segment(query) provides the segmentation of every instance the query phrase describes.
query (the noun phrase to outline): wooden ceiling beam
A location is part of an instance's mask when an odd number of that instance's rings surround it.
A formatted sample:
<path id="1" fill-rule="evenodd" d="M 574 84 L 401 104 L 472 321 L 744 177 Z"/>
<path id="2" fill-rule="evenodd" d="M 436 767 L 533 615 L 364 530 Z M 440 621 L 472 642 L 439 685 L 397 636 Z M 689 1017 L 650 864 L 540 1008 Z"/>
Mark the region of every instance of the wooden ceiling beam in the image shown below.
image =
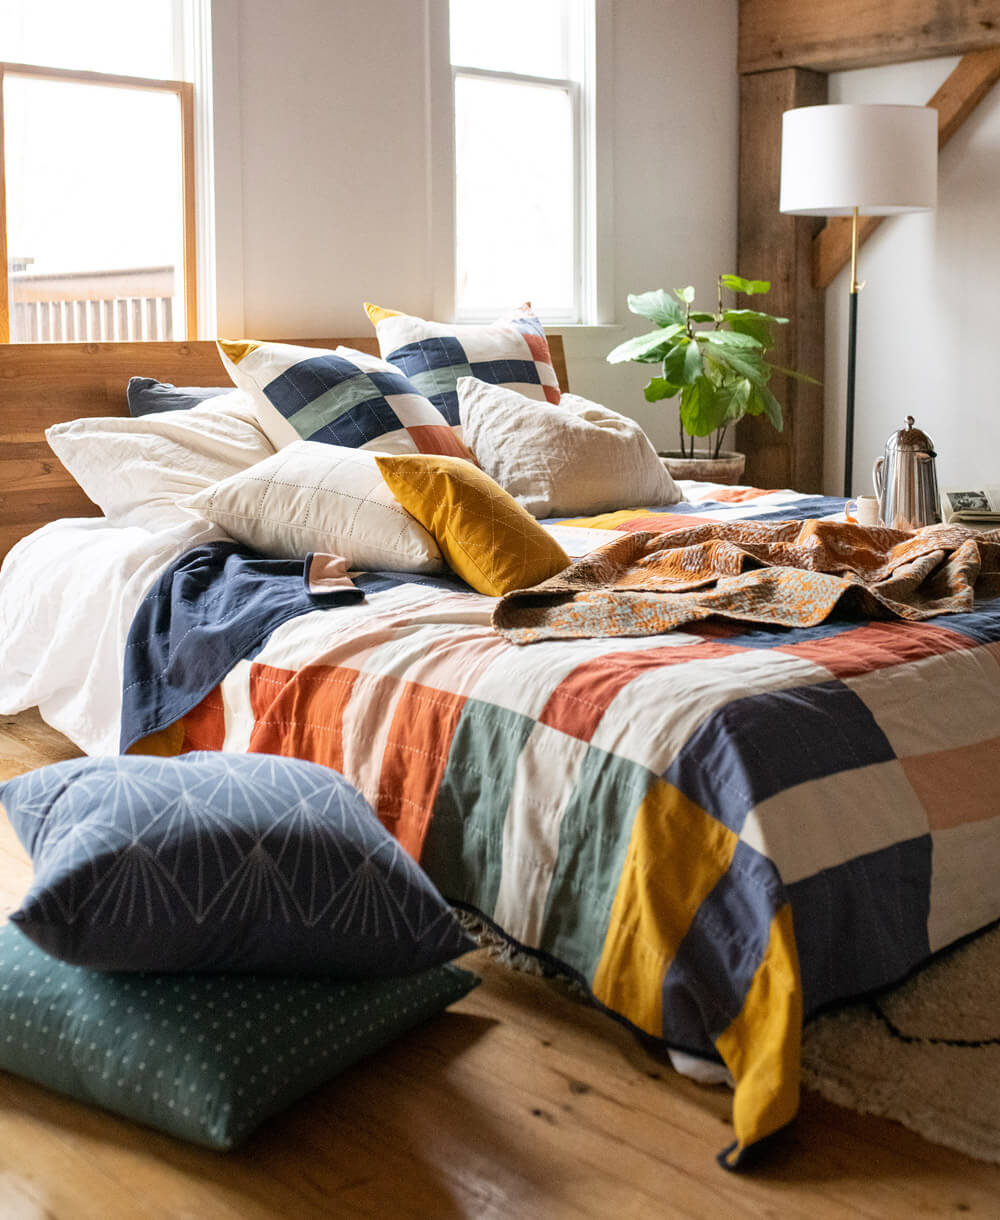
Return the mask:
<path id="1" fill-rule="evenodd" d="M 991 47 L 1000 42 L 1000 0 L 882 0 L 877 5 L 868 0 L 825 0 L 821 3 L 798 0 L 740 0 L 738 71 L 742 73 L 797 67 L 828 72 L 965 53 Z"/>
<path id="2" fill-rule="evenodd" d="M 939 111 L 939 149 L 945 145 L 1000 78 L 1000 47 L 967 53 L 927 104 Z M 850 259 L 851 218 L 838 217 L 829 219 L 813 240 L 813 283 L 819 289 L 826 288 Z M 874 216 L 864 216 L 859 219 L 858 238 L 859 246 L 864 243 L 886 218 Z"/>

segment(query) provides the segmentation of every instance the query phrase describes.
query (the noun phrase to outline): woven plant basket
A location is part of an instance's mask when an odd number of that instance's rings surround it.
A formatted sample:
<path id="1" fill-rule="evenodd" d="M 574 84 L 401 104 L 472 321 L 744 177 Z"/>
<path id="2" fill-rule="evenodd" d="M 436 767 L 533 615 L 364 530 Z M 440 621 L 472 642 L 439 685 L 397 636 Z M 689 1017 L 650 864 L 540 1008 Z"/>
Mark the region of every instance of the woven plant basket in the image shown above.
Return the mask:
<path id="1" fill-rule="evenodd" d="M 687 479 L 733 485 L 739 483 L 745 466 L 745 454 L 723 450 L 718 457 L 713 458 L 708 450 L 696 450 L 693 457 L 681 456 L 679 451 L 659 452 L 660 457 L 671 476 L 676 479 Z"/>

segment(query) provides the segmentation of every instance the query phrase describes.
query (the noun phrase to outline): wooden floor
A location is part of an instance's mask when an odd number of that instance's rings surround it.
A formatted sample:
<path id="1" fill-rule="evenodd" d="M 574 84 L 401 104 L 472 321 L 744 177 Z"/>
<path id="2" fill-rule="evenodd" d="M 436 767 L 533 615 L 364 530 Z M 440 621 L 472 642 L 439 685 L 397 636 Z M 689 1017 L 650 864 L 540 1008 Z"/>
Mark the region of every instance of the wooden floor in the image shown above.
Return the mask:
<path id="1" fill-rule="evenodd" d="M 11 1220 L 216 1219 L 375 1217 L 426 1220 L 571 1217 L 624 1220 L 653 1217 L 870 1218 L 956 1215 L 1000 1218 L 1000 1170 L 927 1143 L 893 1123 L 859 1117 L 806 1094 L 799 1119 L 774 1143 L 753 1175 L 727 1173 L 716 1165 L 715 1153 L 731 1139 L 728 1090 L 697 1087 L 641 1048 L 629 1033 L 548 981 L 512 972 L 478 952 L 462 961 L 483 976 L 483 985 L 451 1010 L 330 1083 L 259 1130 L 237 1153 L 213 1154 L 46 1092 L 37 1086 L 0 1073 L 0 1219 Z M 31 713 L 0 719 L 0 779 L 78 752 Z M 0 817 L 0 907 L 12 910 L 30 875 L 28 862 L 4 818 Z"/>

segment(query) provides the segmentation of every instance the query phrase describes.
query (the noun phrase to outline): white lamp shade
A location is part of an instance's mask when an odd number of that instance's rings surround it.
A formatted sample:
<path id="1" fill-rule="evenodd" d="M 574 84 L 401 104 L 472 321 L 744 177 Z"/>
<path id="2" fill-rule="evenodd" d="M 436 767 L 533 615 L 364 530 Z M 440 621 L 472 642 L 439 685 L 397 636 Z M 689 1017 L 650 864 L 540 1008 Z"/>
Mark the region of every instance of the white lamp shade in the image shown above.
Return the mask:
<path id="1" fill-rule="evenodd" d="M 780 209 L 783 213 L 826 216 L 851 215 L 856 206 L 861 214 L 881 215 L 934 209 L 937 189 L 938 110 L 922 106 L 871 104 L 830 104 L 788 110 L 783 115 Z"/>

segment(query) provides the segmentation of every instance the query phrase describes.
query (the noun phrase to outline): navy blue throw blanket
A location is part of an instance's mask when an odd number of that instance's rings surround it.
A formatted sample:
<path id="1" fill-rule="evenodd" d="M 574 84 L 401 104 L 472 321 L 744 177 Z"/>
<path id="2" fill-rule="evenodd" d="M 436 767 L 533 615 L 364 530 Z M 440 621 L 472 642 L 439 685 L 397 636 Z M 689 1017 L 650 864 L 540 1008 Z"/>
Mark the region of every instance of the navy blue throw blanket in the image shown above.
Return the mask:
<path id="1" fill-rule="evenodd" d="M 122 754 L 136 741 L 177 721 L 199 703 L 240 660 L 255 654 L 274 630 L 285 621 L 310 611 L 360 600 L 364 591 L 348 585 L 313 593 L 308 584 L 312 555 L 303 560 L 270 559 L 236 543 L 215 541 L 188 551 L 163 572 L 144 598 L 132 622 L 125 651 L 120 746 Z"/>

